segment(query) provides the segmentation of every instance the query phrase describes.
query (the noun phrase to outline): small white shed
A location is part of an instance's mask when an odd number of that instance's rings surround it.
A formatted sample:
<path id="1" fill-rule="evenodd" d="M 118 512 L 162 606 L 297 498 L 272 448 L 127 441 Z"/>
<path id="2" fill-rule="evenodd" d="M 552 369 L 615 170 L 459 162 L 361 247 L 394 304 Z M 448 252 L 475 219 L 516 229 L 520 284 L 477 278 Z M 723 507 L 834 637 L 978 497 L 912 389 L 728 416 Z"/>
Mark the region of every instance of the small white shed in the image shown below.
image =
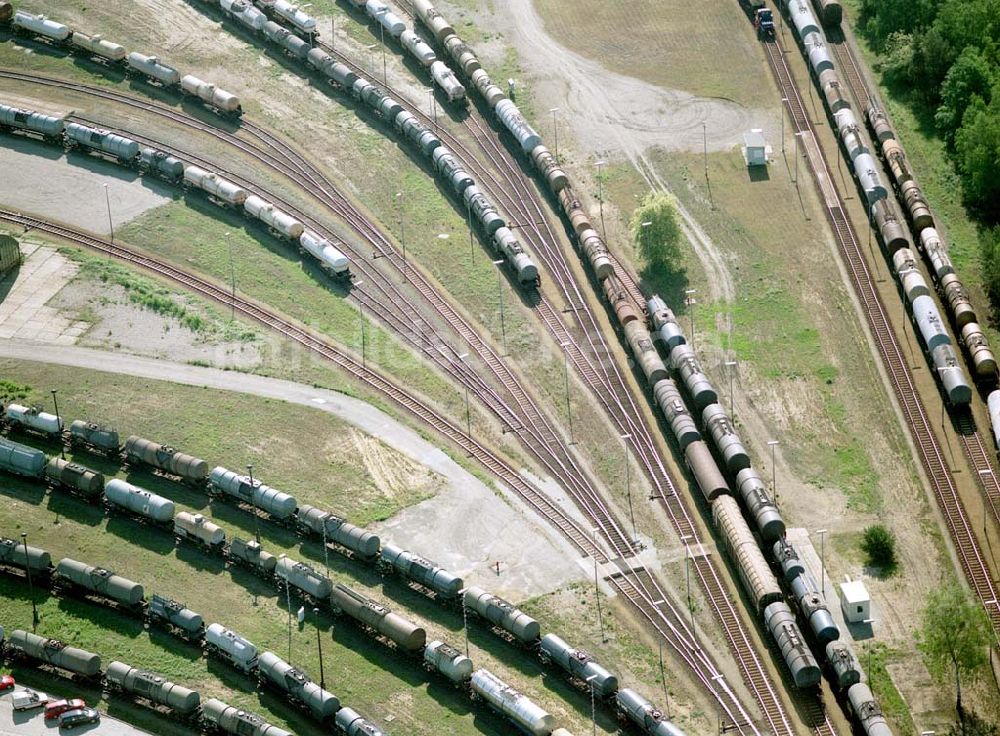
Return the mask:
<path id="1" fill-rule="evenodd" d="M 762 129 L 754 129 L 744 134 L 744 145 L 743 150 L 745 161 L 748 166 L 767 166 L 769 151 Z"/>
<path id="2" fill-rule="evenodd" d="M 841 593 L 841 606 L 845 619 L 850 623 L 860 623 L 871 618 L 871 598 L 862 580 L 844 582 L 840 587 Z"/>

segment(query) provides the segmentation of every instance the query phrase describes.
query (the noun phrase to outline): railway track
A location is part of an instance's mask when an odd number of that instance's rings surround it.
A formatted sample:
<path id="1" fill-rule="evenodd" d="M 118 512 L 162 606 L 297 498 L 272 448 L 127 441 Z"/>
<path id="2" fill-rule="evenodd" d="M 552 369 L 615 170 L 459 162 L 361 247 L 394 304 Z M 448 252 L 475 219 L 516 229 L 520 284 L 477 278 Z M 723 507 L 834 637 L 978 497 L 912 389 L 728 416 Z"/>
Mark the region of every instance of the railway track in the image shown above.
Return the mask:
<path id="1" fill-rule="evenodd" d="M 796 135 L 803 139 L 802 147 L 809 161 L 809 168 L 819 190 L 830 223 L 857 296 L 866 317 L 894 393 L 906 420 L 924 470 L 930 482 L 947 525 L 966 578 L 985 608 L 995 632 L 1000 633 L 1000 611 L 994 586 L 980 548 L 961 502 L 949 468 L 888 317 L 854 230 L 844 209 L 843 201 L 834 181 L 788 66 L 779 39 L 763 42 L 770 66 L 780 89 Z"/>
<path id="2" fill-rule="evenodd" d="M 1000 526 L 1000 479 L 990 451 L 979 430 L 971 409 L 962 409 L 951 407 L 950 412 L 954 428 L 962 445 L 966 457 L 976 475 L 977 480 L 994 521 Z M 861 71 L 860 65 L 854 50 L 845 38 L 838 42 L 830 41 L 827 46 L 833 51 L 836 62 L 843 71 L 852 95 L 859 106 L 859 112 L 873 97 Z M 882 168 L 887 181 L 893 180 Z M 970 368 L 970 372 L 973 376 L 976 372 Z"/>
<path id="3" fill-rule="evenodd" d="M 732 722 L 748 722 L 748 718 L 741 708 L 735 696 L 726 685 L 722 675 L 698 641 L 697 636 L 687 625 L 687 617 L 671 605 L 665 606 L 661 605 L 658 611 L 656 629 L 693 670 L 700 681 L 716 698 Z M 172 150 L 174 154 L 197 165 L 204 165 L 225 175 L 287 209 L 324 235 L 326 231 L 308 215 L 275 195 L 255 187 L 237 175 L 185 151 Z M 370 309 L 389 323 L 401 329 L 404 337 L 410 337 L 410 342 L 460 381 L 469 381 L 469 377 L 457 375 L 455 361 L 442 365 L 437 351 L 427 351 L 427 344 L 417 344 L 406 330 L 406 324 L 385 315 L 378 302 L 369 299 L 367 303 Z M 668 603 L 662 587 L 655 580 L 651 579 L 635 586 L 640 595 L 627 591 L 619 591 L 637 608 L 656 600 Z M 596 553 L 603 563 L 611 558 L 594 544 L 584 544 L 576 530 L 566 525 L 564 519 L 556 519 L 556 526 L 567 534 L 577 547 L 589 555 Z M 546 457 L 532 452 L 545 467 L 571 489 L 581 482 L 567 475 L 567 469 L 553 464 Z M 529 446 L 550 447 L 557 437 L 551 429 L 547 436 L 536 436 Z M 488 406 L 497 403 L 487 388 L 474 386 L 470 390 L 475 391 Z M 613 558 L 623 558 L 630 555 L 632 549 L 615 544 L 609 540 Z M 147 144 L 170 150 L 168 146 L 128 131 L 118 131 Z M 195 127 L 217 136 L 233 138 L 209 125 L 196 121 Z M 239 148 L 265 163 L 267 158 L 242 141 Z M 599 519 L 600 509 L 583 509 L 590 519 Z M 171 115 L 170 119 L 185 124 L 192 122 L 184 116 Z M 480 347 L 488 347 L 474 335 L 469 341 Z M 488 352 L 486 357 L 503 364 L 497 355 Z M 101 90 L 104 99 L 116 99 L 114 95 Z M 371 236 L 367 241 L 375 247 L 380 243 Z M 366 254 L 355 254 L 363 265 Z M 82 85 L 72 85 L 79 91 L 87 91 Z M 296 176 L 285 169 L 279 169 L 288 176 Z M 392 246 L 387 239 L 383 239 L 382 244 Z M 254 131 L 253 123 L 248 123 L 247 127 Z M 525 401 L 520 405 L 531 406 L 530 402 Z M 458 361 L 459 365 L 468 370 L 464 363 Z M 473 371 L 472 379 L 480 380 Z M 92 125 L 94 121 L 80 119 Z M 0 71 L 0 78 L 8 73 Z M 47 80 L 55 84 L 59 80 Z M 127 98 L 132 104 L 137 101 Z M 359 292 L 355 297 L 364 297 Z"/>

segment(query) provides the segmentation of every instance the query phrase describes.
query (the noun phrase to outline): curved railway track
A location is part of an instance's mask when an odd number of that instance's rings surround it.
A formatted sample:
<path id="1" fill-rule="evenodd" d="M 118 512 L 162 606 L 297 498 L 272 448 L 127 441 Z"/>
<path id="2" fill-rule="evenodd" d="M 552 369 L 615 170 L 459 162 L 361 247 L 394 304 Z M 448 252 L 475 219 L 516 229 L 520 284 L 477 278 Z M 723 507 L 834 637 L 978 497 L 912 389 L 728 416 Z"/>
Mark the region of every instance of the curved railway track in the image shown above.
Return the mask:
<path id="1" fill-rule="evenodd" d="M 858 299 L 862 307 L 897 401 L 904 415 L 924 470 L 929 480 L 947 525 L 966 578 L 985 608 L 995 632 L 1000 633 L 1000 611 L 994 586 L 980 548 L 961 502 L 949 468 L 922 401 L 913 382 L 913 378 L 877 290 L 875 283 L 824 156 L 784 55 L 779 39 L 763 42 L 769 63 L 783 97 L 795 134 L 801 136 L 810 171 L 821 195 L 826 213 Z"/>
<path id="2" fill-rule="evenodd" d="M 749 719 L 742 710 L 734 694 L 728 689 L 721 674 L 699 643 L 694 632 L 688 628 L 687 619 L 677 608 L 671 605 L 665 606 L 661 603 L 656 615 L 656 628 L 689 666 L 709 692 L 718 700 L 732 722 L 747 724 Z M 442 357 L 437 350 L 428 351 L 425 340 L 422 345 L 406 330 L 407 322 L 385 314 L 378 301 L 368 298 L 366 303 L 370 309 L 391 324 L 401 329 L 405 338 L 459 380 L 467 383 L 471 380 L 482 383 L 478 376 L 461 361 L 457 361 L 460 367 L 471 373 L 471 377 L 459 375 L 454 360 L 444 365 L 440 362 Z M 173 149 L 173 154 L 198 165 L 205 165 L 235 180 L 287 209 L 323 234 L 327 234 L 324 228 L 299 209 L 276 196 L 251 184 L 242 178 L 190 153 Z M 651 578 L 648 582 L 636 583 L 634 591 L 624 589 L 619 581 L 612 581 L 612 585 L 639 610 L 657 600 L 663 601 L 667 597 L 659 583 Z M 209 125 L 172 111 L 171 120 L 200 129 L 238 144 L 241 150 L 274 167 L 274 161 L 267 162 L 267 153 Z M 568 536 L 578 549 L 587 554 L 594 554 L 595 549 L 602 562 L 610 561 L 608 555 L 593 544 L 588 538 L 580 536 L 579 529 L 566 524 L 564 519 L 556 519 L 556 526 Z M 571 475 L 567 477 L 567 469 L 558 465 L 554 467 L 546 457 L 533 452 L 543 465 L 570 489 L 581 482 Z M 466 337 L 470 344 L 487 350 L 486 358 L 504 366 L 489 346 L 473 334 Z M 99 96 L 106 99 L 145 106 L 145 100 L 141 103 L 130 97 L 98 89 Z M 488 406 L 496 404 L 497 399 L 485 385 L 473 386 L 469 389 L 476 392 Z M 551 447 L 559 438 L 551 429 L 546 436 L 544 427 L 541 434 L 533 439 L 542 447 Z M 43 83 L 60 84 L 59 80 L 50 80 L 46 78 L 34 78 L 20 73 L 0 72 L 0 77 L 6 76 Z M 631 549 L 616 544 L 605 535 L 616 559 L 629 556 Z M 147 144 L 170 150 L 168 146 L 128 131 L 119 131 Z M 388 240 L 369 236 L 367 241 L 374 246 L 392 247 Z M 601 510 L 583 508 L 590 518 L 599 521 Z M 302 183 L 300 178 L 283 166 L 277 166 L 278 170 Z M 90 93 L 86 85 L 71 84 L 66 85 L 81 92 Z M 276 139 L 267 134 L 264 138 L 274 147 Z M 245 127 L 254 131 L 259 130 L 251 123 L 245 120 Z M 359 214 L 355 214 L 364 225 L 373 227 Z M 365 261 L 365 254 L 355 254 L 363 265 Z M 321 182 L 309 180 L 310 187 L 320 186 Z M 564 450 L 565 456 L 575 464 L 573 457 Z M 526 399 L 519 406 L 533 406 Z M 355 293 L 358 298 L 365 299 L 365 294 Z M 507 373 L 509 383 L 517 384 Z M 503 422 L 502 411 L 495 409 Z M 293 152 L 282 144 L 290 156 Z M 80 122 L 95 123 L 82 118 Z M 153 103 L 150 108 L 162 107 Z M 533 503 L 534 508 L 538 509 L 537 503 Z M 507 372 L 505 366 L 501 375 Z M 697 564 L 703 565 L 703 560 Z"/>

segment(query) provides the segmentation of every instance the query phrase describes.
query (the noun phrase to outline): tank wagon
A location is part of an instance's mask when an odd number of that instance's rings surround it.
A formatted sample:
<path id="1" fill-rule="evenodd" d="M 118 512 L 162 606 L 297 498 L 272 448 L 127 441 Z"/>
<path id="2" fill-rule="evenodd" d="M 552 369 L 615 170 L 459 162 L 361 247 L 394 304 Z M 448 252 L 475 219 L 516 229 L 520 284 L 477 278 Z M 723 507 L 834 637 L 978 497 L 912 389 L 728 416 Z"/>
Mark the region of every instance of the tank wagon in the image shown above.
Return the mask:
<path id="1" fill-rule="evenodd" d="M 150 522 L 162 526 L 168 526 L 172 524 L 175 513 L 175 506 L 173 501 L 152 493 L 142 488 L 116 478 L 110 481 L 105 485 L 104 494 L 105 506 L 112 511 L 122 511 L 129 514 L 138 520 Z"/>
<path id="2" fill-rule="evenodd" d="M 7 0 L 3 0 L 0 4 L 0 24 L 9 24 L 13 17 L 14 10 L 12 4 Z"/>
<path id="3" fill-rule="evenodd" d="M 0 470 L 12 474 L 32 478 L 40 478 L 44 472 L 47 462 L 47 457 L 44 452 L 31 447 L 2 438 L 0 438 Z"/>
<path id="4" fill-rule="evenodd" d="M 839 689 L 844 690 L 861 681 L 863 677 L 860 664 L 855 654 L 846 643 L 838 639 L 827 644 L 825 650 L 827 661 L 833 676 L 834 683 Z"/>
<path id="5" fill-rule="evenodd" d="M 82 149 L 89 153 L 95 153 L 103 157 L 109 158 L 125 165 L 136 165 L 138 161 L 140 150 L 139 144 L 129 138 L 106 131 L 75 123 L 67 123 L 65 129 L 66 144 L 69 149 Z"/>
<path id="6" fill-rule="evenodd" d="M 114 693 L 123 693 L 143 699 L 154 705 L 162 705 L 182 716 L 194 716 L 200 708 L 201 698 L 199 693 L 177 684 L 154 672 L 140 670 L 120 661 L 112 661 L 108 666 L 105 676 L 105 690 Z"/>
<path id="7" fill-rule="evenodd" d="M 176 635 L 193 642 L 200 642 L 205 637 L 205 628 L 202 616 L 187 608 L 184 604 L 165 597 L 154 594 L 150 598 L 146 613 L 146 619 L 150 624 L 159 626 Z"/>
<path id="8" fill-rule="evenodd" d="M 65 120 L 61 117 L 43 114 L 33 111 L 0 104 L 0 130 L 7 131 L 16 131 L 28 135 L 36 136 L 48 141 L 61 141 L 65 127 Z"/>
<path id="9" fill-rule="evenodd" d="M 261 545 L 254 540 L 246 541 L 239 538 L 233 538 L 231 542 L 224 548 L 223 553 L 228 560 L 248 568 L 258 574 L 269 578 L 274 572 L 278 560 L 276 556 L 262 549 Z"/>
<path id="10" fill-rule="evenodd" d="M 217 699 L 209 699 L 203 705 L 201 715 L 201 724 L 208 730 L 212 732 L 230 734 L 237 736 L 294 736 L 291 733 L 268 723 L 258 715 L 229 705 Z"/>
<path id="11" fill-rule="evenodd" d="M 105 482 L 104 475 L 83 465 L 54 457 L 48 463 L 45 468 L 45 476 L 50 486 L 70 491 L 88 500 L 98 499 L 103 492 Z"/>
<path id="12" fill-rule="evenodd" d="M 191 485 L 199 485 L 205 482 L 209 474 L 208 464 L 204 460 L 179 452 L 175 448 L 132 435 L 126 441 L 123 450 L 126 462 L 135 465 L 142 465 L 176 477 Z"/>
<path id="13" fill-rule="evenodd" d="M 189 541 L 210 550 L 221 550 L 225 543 L 225 534 L 221 528 L 200 514 L 193 514 L 181 510 L 174 518 L 174 535 L 178 540 Z"/>
<path id="14" fill-rule="evenodd" d="M 258 509 L 277 520 L 284 522 L 293 518 L 298 504 L 294 497 L 270 487 L 257 480 L 220 467 L 214 467 L 209 475 L 208 492 L 212 495 L 235 500 L 240 503 L 252 506 L 254 511 Z"/>
<path id="15" fill-rule="evenodd" d="M 338 278 L 346 278 L 350 276 L 349 259 L 328 240 L 313 231 L 305 229 L 298 239 L 300 252 L 307 253 L 317 260 L 321 269 L 332 276 Z"/>
<path id="16" fill-rule="evenodd" d="M 69 646 L 58 640 L 43 637 L 20 629 L 11 631 L 6 643 L 5 655 L 9 658 L 30 660 L 57 670 L 62 670 L 87 680 L 99 679 L 101 672 L 101 659 L 99 655 Z"/>
<path id="17" fill-rule="evenodd" d="M 333 694 L 323 689 L 302 672 L 294 668 L 271 651 L 267 651 L 260 655 L 258 666 L 258 677 L 259 681 L 286 695 L 290 701 L 301 707 L 321 723 L 329 722 L 341 708 L 339 699 Z"/>
<path id="18" fill-rule="evenodd" d="M 388 640 L 404 652 L 417 653 L 423 649 L 426 643 L 426 631 L 422 628 L 394 613 L 387 607 L 369 599 L 345 585 L 337 583 L 333 589 L 329 600 L 334 613 L 344 613 L 362 625 Z"/>
<path id="19" fill-rule="evenodd" d="M 7 426 L 13 431 L 35 434 L 46 438 L 55 440 L 61 437 L 63 426 L 62 420 L 58 416 L 46 412 L 37 407 L 28 407 L 14 403 L 7 405 L 4 416 Z"/>
<path id="20" fill-rule="evenodd" d="M 300 221 L 289 214 L 279 209 L 271 203 L 255 195 L 249 195 L 243 204 L 244 211 L 246 215 L 261 222 L 268 227 L 270 232 L 281 239 L 297 241 L 304 232 L 304 226 Z"/>
<path id="21" fill-rule="evenodd" d="M 881 708 L 875 699 L 868 685 L 862 682 L 855 684 L 848 688 L 847 693 L 848 701 L 851 711 L 860 724 L 866 736 L 892 736 L 892 732 L 884 716 Z"/>
<path id="22" fill-rule="evenodd" d="M 258 664 L 258 650 L 250 641 L 217 623 L 211 623 L 205 631 L 205 649 L 209 656 L 214 656 L 221 659 L 247 675 L 257 670 Z"/>
<path id="23" fill-rule="evenodd" d="M 337 713 L 334 720 L 337 732 L 350 736 L 388 736 L 378 726 L 364 718 L 351 708 L 343 707 Z"/>
<path id="24" fill-rule="evenodd" d="M 325 602 L 331 596 L 332 583 L 329 578 L 320 574 L 307 564 L 282 556 L 278 560 L 274 570 L 276 582 L 282 590 L 287 587 L 295 590 L 297 594 L 304 597 L 308 600 L 317 603 Z"/>
<path id="25" fill-rule="evenodd" d="M 119 64 L 125 60 L 126 54 L 124 47 L 119 44 L 109 41 L 98 35 L 88 35 L 78 31 L 74 31 L 71 36 L 71 47 L 74 51 L 81 52 L 100 61 Z"/>
<path id="26" fill-rule="evenodd" d="M 684 732 L 671 722 L 662 711 L 652 705 L 649 701 L 632 689 L 624 688 L 617 692 L 615 697 L 616 707 L 620 717 L 636 726 L 641 732 L 650 736 L 684 736 Z"/>
<path id="27" fill-rule="evenodd" d="M 118 431 L 94 423 L 81 420 L 76 420 L 71 423 L 69 431 L 69 443 L 72 448 L 83 448 L 97 454 L 113 457 L 119 454 L 121 446 Z"/>
<path id="28" fill-rule="evenodd" d="M 334 544 L 360 558 L 369 561 L 377 559 L 381 542 L 378 536 L 352 524 L 337 516 L 309 505 L 304 504 L 296 510 L 295 515 L 298 527 L 301 532 Z"/>
<path id="29" fill-rule="evenodd" d="M 210 108 L 223 115 L 234 117 L 242 116 L 242 109 L 239 98 L 234 94 L 218 88 L 214 85 L 189 74 L 182 77 L 180 81 L 180 88 L 183 94 L 197 98 Z"/>
<path id="30" fill-rule="evenodd" d="M 0 568 L 26 573 L 30 573 L 35 581 L 45 583 L 51 576 L 54 569 L 52 565 L 50 554 L 45 550 L 5 537 L 0 537 Z"/>
<path id="31" fill-rule="evenodd" d="M 128 612 L 143 611 L 146 605 L 143 586 L 116 574 L 110 570 L 93 566 L 68 558 L 63 558 L 55 565 L 54 586 L 58 589 L 106 603 L 111 603 Z"/>
<path id="32" fill-rule="evenodd" d="M 470 687 L 474 698 L 482 699 L 501 715 L 515 725 L 521 731 L 532 736 L 549 736 L 555 727 L 555 719 L 531 700 L 487 670 L 481 669 L 474 672 L 470 680 Z"/>
<path id="33" fill-rule="evenodd" d="M 424 666 L 428 669 L 439 673 L 451 681 L 454 686 L 461 686 L 467 684 L 472 675 L 474 667 L 472 660 L 463 654 L 457 649 L 439 640 L 435 640 L 425 647 L 423 653 Z"/>
<path id="34" fill-rule="evenodd" d="M 780 649 L 782 655 L 791 672 L 794 684 L 800 688 L 810 688 L 816 686 L 821 678 L 821 670 L 814 656 L 807 645 L 788 605 L 783 600 L 767 605 L 763 612 L 765 625 Z"/>
<path id="35" fill-rule="evenodd" d="M 553 662 L 573 679 L 582 684 L 600 698 L 612 697 L 618 689 L 618 679 L 598 663 L 586 652 L 573 648 L 557 635 L 549 633 L 540 639 L 540 656 L 543 662 Z"/>
<path id="36" fill-rule="evenodd" d="M 822 592 L 812 576 L 806 571 L 794 546 L 782 539 L 774 543 L 774 555 L 780 566 L 785 582 L 789 584 L 795 599 L 814 636 L 822 647 L 840 638 L 840 633 L 826 605 Z"/>
<path id="37" fill-rule="evenodd" d="M 533 645 L 538 642 L 540 635 L 540 627 L 537 621 L 521 611 L 512 604 L 477 587 L 471 586 L 463 592 L 463 604 L 466 609 L 473 612 L 488 622 L 505 635 L 525 645 Z"/>
<path id="38" fill-rule="evenodd" d="M 720 534 L 722 545 L 729 553 L 736 567 L 740 577 L 757 611 L 762 612 L 769 604 L 783 600 L 782 592 L 756 541 L 744 521 L 737 502 L 730 496 L 723 495 L 713 501 L 712 508 L 714 525 Z"/>
<path id="39" fill-rule="evenodd" d="M 141 172 L 151 174 L 172 183 L 178 183 L 182 181 L 185 167 L 183 162 L 167 153 L 147 147 L 142 147 L 140 151 L 139 168 Z"/>
<path id="40" fill-rule="evenodd" d="M 22 11 L 16 11 L 12 21 L 12 28 L 16 34 L 30 35 L 58 46 L 64 45 L 70 39 L 71 31 L 66 25 L 52 20 L 41 14 L 36 15 Z"/>
<path id="41" fill-rule="evenodd" d="M 463 579 L 438 566 L 434 563 L 411 552 L 403 550 L 390 544 L 386 544 L 381 548 L 380 565 L 383 569 L 397 573 L 407 580 L 445 600 L 453 600 L 457 598 L 464 587 Z"/>
<path id="42" fill-rule="evenodd" d="M 126 58 L 127 72 L 130 76 L 137 74 L 144 77 L 146 81 L 165 87 L 173 87 L 180 84 L 181 75 L 177 70 L 163 63 L 157 56 L 147 55 L 137 52 L 130 52 Z"/>

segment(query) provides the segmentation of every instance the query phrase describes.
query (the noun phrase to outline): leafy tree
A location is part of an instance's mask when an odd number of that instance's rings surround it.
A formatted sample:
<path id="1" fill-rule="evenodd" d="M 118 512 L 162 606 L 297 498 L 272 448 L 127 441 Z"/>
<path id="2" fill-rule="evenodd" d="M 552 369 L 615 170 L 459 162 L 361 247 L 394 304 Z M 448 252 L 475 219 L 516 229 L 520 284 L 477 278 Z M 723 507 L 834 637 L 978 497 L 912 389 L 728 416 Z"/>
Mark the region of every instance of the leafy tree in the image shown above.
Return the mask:
<path id="1" fill-rule="evenodd" d="M 979 236 L 980 258 L 984 284 L 994 306 L 994 310 L 1000 310 L 1000 227 L 980 229 Z"/>
<path id="2" fill-rule="evenodd" d="M 680 257 L 681 232 L 676 201 L 672 195 L 662 192 L 651 192 L 645 196 L 640 205 L 633 213 L 630 223 L 631 233 L 641 255 L 651 267 L 658 269 L 676 270 Z"/>
<path id="3" fill-rule="evenodd" d="M 988 664 L 988 649 L 990 642 L 990 623 L 982 606 L 965 589 L 953 584 L 941 587 L 931 593 L 922 616 L 923 628 L 917 632 L 919 649 L 932 676 L 941 681 L 954 677 L 956 692 L 956 708 L 960 723 L 964 723 L 965 717 L 962 705 L 961 687 L 963 678 L 968 682 L 976 680 Z"/>
<path id="4" fill-rule="evenodd" d="M 894 85 L 904 84 L 908 85 L 912 71 L 914 55 L 913 35 L 900 31 L 895 31 L 888 36 L 883 46 L 884 51 L 878 62 L 878 69 L 883 72 L 888 83 Z"/>
<path id="5" fill-rule="evenodd" d="M 877 50 L 882 50 L 884 42 L 895 32 L 911 33 L 930 24 L 934 18 L 937 3 L 932 0 L 862 0 L 861 11 L 861 20 L 866 33 L 874 44 Z"/>
<path id="6" fill-rule="evenodd" d="M 950 146 L 954 146 L 956 131 L 962 123 L 965 112 L 975 95 L 989 102 L 993 69 L 981 51 L 969 45 L 965 49 L 949 70 L 941 87 L 941 103 L 935 115 L 935 124 Z"/>
<path id="7" fill-rule="evenodd" d="M 896 555 L 895 538 L 892 532 L 883 525 L 877 524 L 866 528 L 863 535 L 862 548 L 868 559 L 869 565 L 883 568 L 886 572 L 891 573 L 895 570 L 898 563 Z"/>
<path id="8" fill-rule="evenodd" d="M 952 725 L 947 733 L 947 736 L 1000 736 L 997 726 L 988 722 L 972 711 L 965 715 L 964 719 L 960 719 L 958 723 Z"/>
<path id="9" fill-rule="evenodd" d="M 996 176 L 1000 168 L 1000 97 L 995 92 L 989 105 L 979 96 L 974 96 L 964 114 L 962 124 L 955 136 L 956 160 L 962 176 L 963 193 L 967 204 L 978 212 L 989 223 L 1000 222 L 1000 177 Z"/>
<path id="10" fill-rule="evenodd" d="M 924 33 L 915 35 L 913 41 L 913 55 L 910 71 L 910 81 L 915 97 L 926 105 L 934 107 L 939 103 L 941 85 L 958 54 L 951 40 L 936 24 Z"/>

